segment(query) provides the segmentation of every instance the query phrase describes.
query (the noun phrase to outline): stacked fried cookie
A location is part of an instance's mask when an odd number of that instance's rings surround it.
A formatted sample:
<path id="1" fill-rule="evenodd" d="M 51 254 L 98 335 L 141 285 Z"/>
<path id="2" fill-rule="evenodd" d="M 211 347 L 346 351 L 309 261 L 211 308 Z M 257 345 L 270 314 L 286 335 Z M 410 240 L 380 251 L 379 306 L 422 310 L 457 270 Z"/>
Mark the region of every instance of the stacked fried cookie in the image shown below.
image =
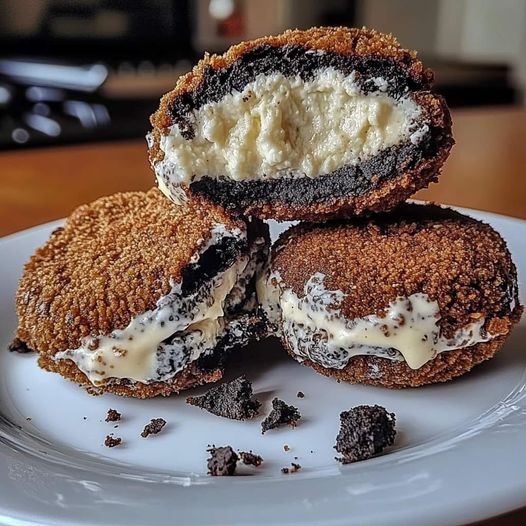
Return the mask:
<path id="1" fill-rule="evenodd" d="M 94 390 L 141 397 L 164 395 L 221 378 L 224 359 L 231 348 L 265 335 L 278 335 L 293 358 L 337 380 L 403 387 L 449 380 L 494 355 L 520 317 L 516 271 L 504 241 L 491 227 L 443 207 L 403 203 L 415 192 L 436 180 L 453 144 L 450 115 L 444 100 L 430 90 L 434 74 L 391 36 L 367 29 L 317 28 L 241 43 L 221 55 L 206 56 L 165 95 L 151 121 L 154 129 L 148 136 L 149 155 L 159 190 L 108 197 L 78 209 L 27 264 L 18 292 L 19 340 L 40 353 L 39 364 Z M 265 219 L 302 221 L 281 235 L 269 256 L 269 237 Z"/>

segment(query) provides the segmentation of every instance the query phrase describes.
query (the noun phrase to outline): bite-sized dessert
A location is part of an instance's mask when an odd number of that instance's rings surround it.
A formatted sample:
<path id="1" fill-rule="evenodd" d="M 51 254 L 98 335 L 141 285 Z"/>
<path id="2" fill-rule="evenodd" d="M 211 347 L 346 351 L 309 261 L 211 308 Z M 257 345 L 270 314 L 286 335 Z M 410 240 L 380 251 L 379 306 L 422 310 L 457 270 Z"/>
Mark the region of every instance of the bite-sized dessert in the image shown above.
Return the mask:
<path id="1" fill-rule="evenodd" d="M 257 286 L 268 317 L 290 354 L 297 360 L 323 374 L 339 380 L 400 388 L 450 380 L 469 371 L 472 367 L 492 357 L 502 347 L 512 327 L 520 318 L 522 307 L 519 303 L 516 270 L 505 242 L 490 226 L 449 209 L 431 205 L 405 204 L 391 212 L 366 219 L 317 225 L 298 225 L 285 232 L 274 247 L 269 273 Z"/>
<path id="2" fill-rule="evenodd" d="M 345 464 L 368 459 L 380 453 L 387 447 L 392 445 L 396 436 L 395 423 L 395 415 L 386 411 L 386 409 L 380 406 L 361 405 L 340 413 L 340 419 L 341 427 L 336 439 L 335 449 L 343 456 L 336 459 Z"/>
<path id="3" fill-rule="evenodd" d="M 253 397 L 252 383 L 243 376 L 234 380 L 211 388 L 204 394 L 199 396 L 189 397 L 185 400 L 189 404 L 202 408 L 215 415 L 230 419 L 243 420 L 251 418 L 258 414 L 261 403 Z"/>
<path id="4" fill-rule="evenodd" d="M 300 413 L 296 407 L 287 404 L 282 400 L 275 398 L 272 401 L 272 409 L 268 416 L 261 422 L 262 434 L 270 430 L 284 425 L 288 425 L 295 428 L 301 417 Z"/>
<path id="5" fill-rule="evenodd" d="M 150 159 L 160 189 L 175 202 L 183 202 L 188 195 L 204 195 L 232 211 L 264 218 L 322 220 L 329 217 L 362 214 L 369 211 L 383 211 L 395 205 L 436 179 L 453 143 L 449 111 L 442 97 L 430 92 L 433 75 L 416 57 L 416 53 L 402 48 L 393 36 L 366 29 L 322 27 L 304 31 L 290 30 L 280 35 L 244 42 L 231 48 L 223 55 L 206 55 L 191 72 L 181 77 L 173 90 L 162 98 L 159 109 L 151 118 L 153 129 L 148 138 Z"/>
<path id="6" fill-rule="evenodd" d="M 146 193 L 140 192 L 116 194 L 83 206 L 74 211 L 63 228 L 57 229 L 26 265 L 17 291 L 18 339 L 39 353 L 39 364 L 42 368 L 56 372 L 96 393 L 106 392 L 142 398 L 168 394 L 222 378 L 224 357 L 232 347 L 246 343 L 250 337 L 257 337 L 262 328 L 256 310 L 255 277 L 268 258 L 268 228 L 257 220 L 245 221 L 232 219 L 224 210 L 196 196 L 183 206 L 172 205 L 156 188 Z"/>

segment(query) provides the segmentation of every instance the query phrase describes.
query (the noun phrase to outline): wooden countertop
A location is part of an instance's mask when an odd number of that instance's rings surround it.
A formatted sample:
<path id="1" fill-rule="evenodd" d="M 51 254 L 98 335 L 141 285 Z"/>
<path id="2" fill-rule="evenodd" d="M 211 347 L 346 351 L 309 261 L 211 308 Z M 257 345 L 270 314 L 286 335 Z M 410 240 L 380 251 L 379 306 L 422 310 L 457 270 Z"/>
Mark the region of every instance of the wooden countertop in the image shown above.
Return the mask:
<path id="1" fill-rule="evenodd" d="M 144 190 L 154 185 L 153 176 L 147 161 L 145 140 L 30 150 L 13 151 L 0 153 L 0 235 L 8 234 L 68 215 L 75 207 L 101 196 L 119 191 Z M 456 144 L 440 178 L 440 182 L 417 194 L 417 198 L 494 212 L 526 219 L 526 109 L 493 108 L 455 111 L 453 115 Z M 486 526 L 509 526 L 526 523 L 526 508 L 482 523 Z"/>

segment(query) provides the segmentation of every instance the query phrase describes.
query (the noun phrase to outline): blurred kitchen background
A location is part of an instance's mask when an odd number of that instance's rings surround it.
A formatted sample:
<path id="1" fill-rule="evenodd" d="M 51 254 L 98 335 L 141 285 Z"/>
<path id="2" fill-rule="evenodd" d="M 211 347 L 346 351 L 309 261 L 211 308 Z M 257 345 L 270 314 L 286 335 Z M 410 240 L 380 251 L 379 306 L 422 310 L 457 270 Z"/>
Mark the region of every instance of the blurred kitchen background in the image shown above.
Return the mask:
<path id="1" fill-rule="evenodd" d="M 5 149 L 143 137 L 149 128 L 148 117 L 157 108 L 159 97 L 173 86 L 178 76 L 188 70 L 204 51 L 221 52 L 234 42 L 296 27 L 305 28 L 315 25 L 367 26 L 394 33 L 404 47 L 418 49 L 425 63 L 436 71 L 436 91 L 443 93 L 451 107 L 472 106 L 519 105 L 524 104 L 526 84 L 526 2 L 521 0 L 161 0 L 0 0 L 0 148 Z"/>

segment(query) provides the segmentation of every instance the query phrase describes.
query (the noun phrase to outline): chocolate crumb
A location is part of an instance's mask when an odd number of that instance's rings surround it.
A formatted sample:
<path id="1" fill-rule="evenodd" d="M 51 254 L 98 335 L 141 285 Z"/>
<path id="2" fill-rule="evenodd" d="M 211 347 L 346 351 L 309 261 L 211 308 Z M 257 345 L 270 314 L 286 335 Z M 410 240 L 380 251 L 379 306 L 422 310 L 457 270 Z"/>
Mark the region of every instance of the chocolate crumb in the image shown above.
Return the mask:
<path id="1" fill-rule="evenodd" d="M 114 437 L 111 435 L 107 435 L 105 439 L 104 444 L 106 447 L 112 448 L 121 445 L 122 441 L 122 438 L 118 437 Z"/>
<path id="2" fill-rule="evenodd" d="M 396 435 L 395 424 L 395 414 L 387 412 L 385 408 L 378 406 L 360 405 L 340 414 L 341 427 L 336 439 L 336 444 L 334 448 L 343 456 L 335 459 L 345 464 L 368 459 L 381 452 L 384 448 L 393 444 Z"/>
<path id="3" fill-rule="evenodd" d="M 14 338 L 12 342 L 9 344 L 8 348 L 9 352 L 13 352 L 17 353 L 22 354 L 32 353 L 34 351 L 28 347 L 27 344 L 18 338 Z"/>
<path id="4" fill-rule="evenodd" d="M 286 443 L 283 447 L 283 449 L 286 453 L 287 452 L 291 449 L 290 448 Z"/>
<path id="5" fill-rule="evenodd" d="M 121 420 L 121 413 L 120 413 L 114 409 L 110 408 L 107 413 L 107 415 L 105 421 L 108 422 L 116 422 Z"/>
<path id="6" fill-rule="evenodd" d="M 290 474 L 298 472 L 300 469 L 301 471 L 301 465 L 297 464 L 298 463 L 291 462 L 291 468 L 285 467 L 280 469 L 283 474 Z"/>
<path id="7" fill-rule="evenodd" d="M 161 432 L 166 424 L 165 420 L 161 418 L 155 418 L 150 421 L 150 423 L 145 426 L 141 434 L 142 438 L 146 438 L 150 435 L 155 435 Z"/>
<path id="8" fill-rule="evenodd" d="M 300 465 L 297 463 L 292 462 L 291 464 L 292 468 L 291 469 L 291 473 L 294 473 L 300 470 L 301 470 L 301 465 Z"/>
<path id="9" fill-rule="evenodd" d="M 226 446 L 222 447 L 213 447 L 207 450 L 211 457 L 207 459 L 208 474 L 212 476 L 230 476 L 234 475 L 239 457 L 230 446 Z"/>
<path id="10" fill-rule="evenodd" d="M 273 409 L 261 424 L 262 428 L 262 434 L 271 429 L 287 424 L 293 427 L 295 427 L 301 416 L 297 408 L 287 404 L 283 401 L 275 397 L 272 401 Z"/>
<path id="11" fill-rule="evenodd" d="M 256 467 L 258 467 L 262 464 L 263 460 L 261 456 L 258 455 L 251 452 L 241 452 L 240 451 L 239 456 L 244 464 L 247 465 L 252 465 Z"/>
<path id="12" fill-rule="evenodd" d="M 297 396 L 297 398 L 301 398 L 301 399 L 305 397 L 304 393 L 302 391 L 298 391 Z"/>
<path id="13" fill-rule="evenodd" d="M 26 421 L 30 421 L 33 419 L 31 417 L 27 417 L 26 420 Z"/>
<path id="14" fill-rule="evenodd" d="M 84 415 L 83 420 L 87 420 L 87 417 L 85 416 Z"/>
<path id="15" fill-rule="evenodd" d="M 189 397 L 185 400 L 188 404 L 200 407 L 217 416 L 239 420 L 243 420 L 251 418 L 258 414 L 261 404 L 257 399 L 253 399 L 252 383 L 243 376 L 241 376 L 232 381 L 212 388 L 203 395 L 194 397 Z"/>

